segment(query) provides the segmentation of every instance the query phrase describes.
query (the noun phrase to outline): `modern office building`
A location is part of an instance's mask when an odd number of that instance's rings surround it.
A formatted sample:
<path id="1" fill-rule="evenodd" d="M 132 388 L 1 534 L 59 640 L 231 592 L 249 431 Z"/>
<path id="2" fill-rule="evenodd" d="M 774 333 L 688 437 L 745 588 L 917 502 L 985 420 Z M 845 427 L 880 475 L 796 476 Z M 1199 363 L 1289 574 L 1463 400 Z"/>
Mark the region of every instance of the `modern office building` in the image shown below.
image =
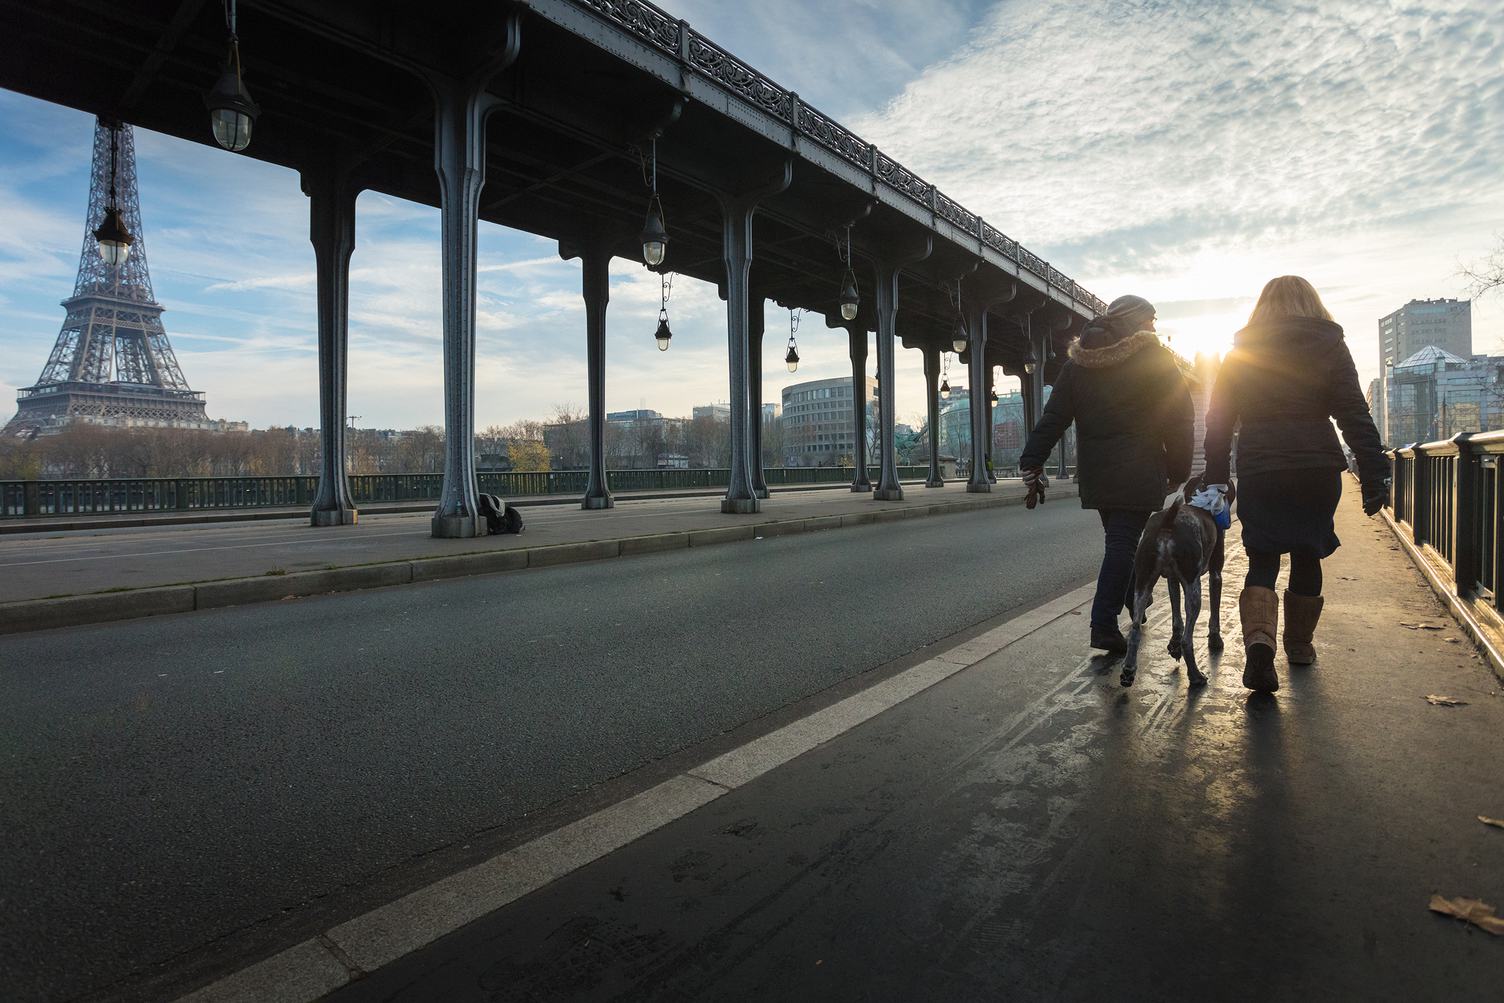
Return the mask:
<path id="1" fill-rule="evenodd" d="M 1402 365 L 1427 346 L 1434 346 L 1464 360 L 1472 356 L 1471 305 L 1470 300 L 1436 299 L 1432 300 L 1412 300 L 1399 309 L 1379 320 L 1380 378 L 1386 381 L 1389 369 Z M 1391 420 L 1384 411 L 1391 396 L 1386 383 L 1380 396 L 1380 408 L 1375 421 L 1381 430 L 1393 428 Z M 1386 441 L 1396 441 L 1390 436 L 1386 435 Z"/>
<path id="2" fill-rule="evenodd" d="M 1427 346 L 1386 371 L 1388 428 L 1385 439 L 1392 445 L 1432 441 L 1462 433 L 1504 429 L 1504 356 L 1473 356 L 1469 359 L 1433 346 Z"/>
<path id="3" fill-rule="evenodd" d="M 848 376 L 796 384 L 783 388 L 781 424 L 784 443 L 785 463 L 790 466 L 828 466 L 850 463 L 855 454 L 853 410 L 853 382 Z M 867 377 L 863 382 L 863 391 L 870 429 L 876 394 L 876 380 Z"/>
<path id="4" fill-rule="evenodd" d="M 730 404 L 722 402 L 692 407 L 692 419 L 710 418 L 717 421 L 730 422 Z"/>

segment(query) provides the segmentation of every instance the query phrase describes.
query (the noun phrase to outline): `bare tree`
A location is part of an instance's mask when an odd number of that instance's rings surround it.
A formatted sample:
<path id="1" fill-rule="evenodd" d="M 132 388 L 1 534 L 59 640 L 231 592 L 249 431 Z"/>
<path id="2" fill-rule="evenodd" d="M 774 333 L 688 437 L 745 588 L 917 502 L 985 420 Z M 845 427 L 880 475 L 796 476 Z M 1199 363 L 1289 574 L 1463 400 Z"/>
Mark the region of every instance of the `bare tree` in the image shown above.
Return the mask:
<path id="1" fill-rule="evenodd" d="M 1467 280 L 1470 294 L 1475 298 L 1481 297 L 1497 289 L 1504 288 L 1504 237 L 1500 237 L 1497 245 L 1490 254 L 1483 258 L 1463 266 L 1460 271 L 1461 276 Z"/>

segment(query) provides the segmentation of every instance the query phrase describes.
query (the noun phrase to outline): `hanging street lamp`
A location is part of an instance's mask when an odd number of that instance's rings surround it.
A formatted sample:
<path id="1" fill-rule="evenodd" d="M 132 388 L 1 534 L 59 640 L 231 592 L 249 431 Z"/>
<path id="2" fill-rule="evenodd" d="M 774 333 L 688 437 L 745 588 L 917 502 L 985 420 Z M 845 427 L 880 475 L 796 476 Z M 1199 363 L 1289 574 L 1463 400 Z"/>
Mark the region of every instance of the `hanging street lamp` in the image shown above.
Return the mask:
<path id="1" fill-rule="evenodd" d="M 1034 374 L 1038 365 L 1038 359 L 1032 344 L 1024 357 L 1024 370 L 1026 374 Z"/>
<path id="2" fill-rule="evenodd" d="M 800 359 L 797 348 L 795 337 L 799 322 L 799 314 L 791 308 L 790 313 L 790 335 L 785 360 L 789 373 L 796 373 Z"/>
<path id="3" fill-rule="evenodd" d="M 649 181 L 651 193 L 644 226 L 640 236 L 644 262 L 649 268 L 656 269 L 664 261 L 668 239 L 661 201 L 658 194 L 656 183 L 656 135 L 652 140 L 649 169 L 650 173 Z"/>
<path id="4" fill-rule="evenodd" d="M 958 323 L 957 327 L 954 333 L 952 345 L 953 350 L 958 354 L 962 352 L 966 349 L 968 342 L 968 336 L 963 324 Z"/>
<path id="5" fill-rule="evenodd" d="M 657 328 L 655 334 L 656 343 L 659 351 L 664 352 L 668 350 L 672 335 L 669 324 L 667 309 L 667 303 L 671 294 L 672 274 L 660 275 L 661 297 L 661 302 Z"/>
<path id="6" fill-rule="evenodd" d="M 958 355 L 965 350 L 969 339 L 962 310 L 961 289 L 961 280 L 958 277 L 952 302 L 956 312 L 956 327 L 953 335 L 952 348 Z"/>
<path id="7" fill-rule="evenodd" d="M 839 304 L 840 314 L 843 320 L 851 321 L 856 319 L 859 307 L 859 297 L 856 279 L 851 263 L 850 224 L 846 229 L 846 245 L 844 257 L 846 268 L 838 300 Z"/>
<path id="8" fill-rule="evenodd" d="M 999 398 L 995 388 L 989 391 L 989 402 L 993 404 L 997 404 Z"/>
<path id="9" fill-rule="evenodd" d="M 117 268 L 125 264 L 134 240 L 119 211 L 117 197 L 117 163 L 118 141 L 120 129 L 117 123 L 110 126 L 111 140 L 111 165 L 109 197 L 102 222 L 93 232 L 101 258 L 106 264 Z"/>
<path id="10" fill-rule="evenodd" d="M 226 0 L 226 24 L 229 34 L 229 49 L 224 70 L 213 87 L 203 99 L 210 114 L 212 130 L 216 141 L 221 147 L 232 152 L 240 152 L 250 144 L 253 124 L 261 109 L 250 96 L 243 82 L 236 24 L 236 0 Z"/>
<path id="11" fill-rule="evenodd" d="M 942 400 L 949 400 L 951 393 L 951 389 L 948 381 L 948 377 L 942 378 L 942 381 L 939 390 L 939 395 Z"/>

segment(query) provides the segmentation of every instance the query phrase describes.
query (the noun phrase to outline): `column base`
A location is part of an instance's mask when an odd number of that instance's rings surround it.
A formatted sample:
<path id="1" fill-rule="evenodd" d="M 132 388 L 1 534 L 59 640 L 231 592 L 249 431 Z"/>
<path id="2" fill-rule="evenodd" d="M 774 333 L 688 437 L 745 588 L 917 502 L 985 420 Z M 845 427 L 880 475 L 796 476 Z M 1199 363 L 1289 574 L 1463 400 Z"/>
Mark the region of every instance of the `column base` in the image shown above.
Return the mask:
<path id="1" fill-rule="evenodd" d="M 968 493 L 986 493 L 990 492 L 992 486 L 989 482 L 984 481 L 980 482 L 968 482 L 966 489 Z"/>
<path id="2" fill-rule="evenodd" d="M 873 491 L 873 496 L 874 500 L 883 501 L 899 501 L 903 500 L 904 495 L 902 487 L 895 487 L 891 488 L 879 488 Z"/>
<path id="3" fill-rule="evenodd" d="M 752 514 L 760 511 L 760 501 L 756 498 L 735 499 L 723 498 L 720 507 L 721 513 L 732 514 Z"/>
<path id="4" fill-rule="evenodd" d="M 436 538 L 449 538 L 464 539 L 487 535 L 483 520 L 473 515 L 434 515 L 431 522 L 431 537 Z"/>
<path id="5" fill-rule="evenodd" d="M 601 496 L 587 496 L 582 499 L 581 508 L 584 510 L 602 510 L 614 508 L 614 498 L 608 494 Z"/>
<path id="6" fill-rule="evenodd" d="M 766 499 L 770 497 L 769 489 L 765 486 L 754 487 L 753 492 L 757 499 Z"/>
<path id="7" fill-rule="evenodd" d="M 924 486 L 927 488 L 940 488 L 944 487 L 945 483 L 943 479 L 940 479 L 931 479 L 926 481 Z"/>
<path id="8" fill-rule="evenodd" d="M 868 493 L 872 491 L 873 487 L 869 481 L 851 484 L 850 491 L 854 493 Z"/>
<path id="9" fill-rule="evenodd" d="M 347 509 L 311 509 L 310 524 L 315 527 L 326 527 L 344 525 L 355 525 L 358 520 L 358 510 L 352 507 Z"/>

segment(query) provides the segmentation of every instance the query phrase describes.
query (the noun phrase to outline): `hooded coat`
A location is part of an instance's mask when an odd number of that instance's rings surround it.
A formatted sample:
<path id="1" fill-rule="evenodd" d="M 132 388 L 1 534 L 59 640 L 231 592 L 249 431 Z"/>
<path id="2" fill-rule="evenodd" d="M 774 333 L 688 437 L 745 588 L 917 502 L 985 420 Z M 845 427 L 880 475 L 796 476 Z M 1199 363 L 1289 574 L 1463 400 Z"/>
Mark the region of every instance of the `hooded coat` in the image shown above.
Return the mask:
<path id="1" fill-rule="evenodd" d="M 1082 508 L 1152 512 L 1162 507 L 1169 483 L 1187 479 L 1192 461 L 1194 414 L 1192 402 L 1178 364 L 1153 331 L 1141 331 L 1122 337 L 1089 325 L 1082 338 L 1071 346 L 1070 357 L 1057 378 L 1043 415 L 1030 435 L 1020 459 L 1021 468 L 1041 467 L 1072 421 L 1077 427 L 1078 456 L 1077 477 Z"/>
<path id="2" fill-rule="evenodd" d="M 1381 492 L 1390 473 L 1389 462 L 1371 418 L 1341 326 L 1331 321 L 1314 318 L 1285 318 L 1275 322 L 1247 327 L 1235 334 L 1234 346 L 1219 370 L 1208 415 L 1205 445 L 1207 481 L 1214 483 L 1228 483 L 1232 437 L 1239 424 L 1237 458 L 1239 478 L 1277 471 L 1346 469 L 1346 459 L 1330 419 L 1335 418 L 1357 461 L 1364 495 Z"/>

